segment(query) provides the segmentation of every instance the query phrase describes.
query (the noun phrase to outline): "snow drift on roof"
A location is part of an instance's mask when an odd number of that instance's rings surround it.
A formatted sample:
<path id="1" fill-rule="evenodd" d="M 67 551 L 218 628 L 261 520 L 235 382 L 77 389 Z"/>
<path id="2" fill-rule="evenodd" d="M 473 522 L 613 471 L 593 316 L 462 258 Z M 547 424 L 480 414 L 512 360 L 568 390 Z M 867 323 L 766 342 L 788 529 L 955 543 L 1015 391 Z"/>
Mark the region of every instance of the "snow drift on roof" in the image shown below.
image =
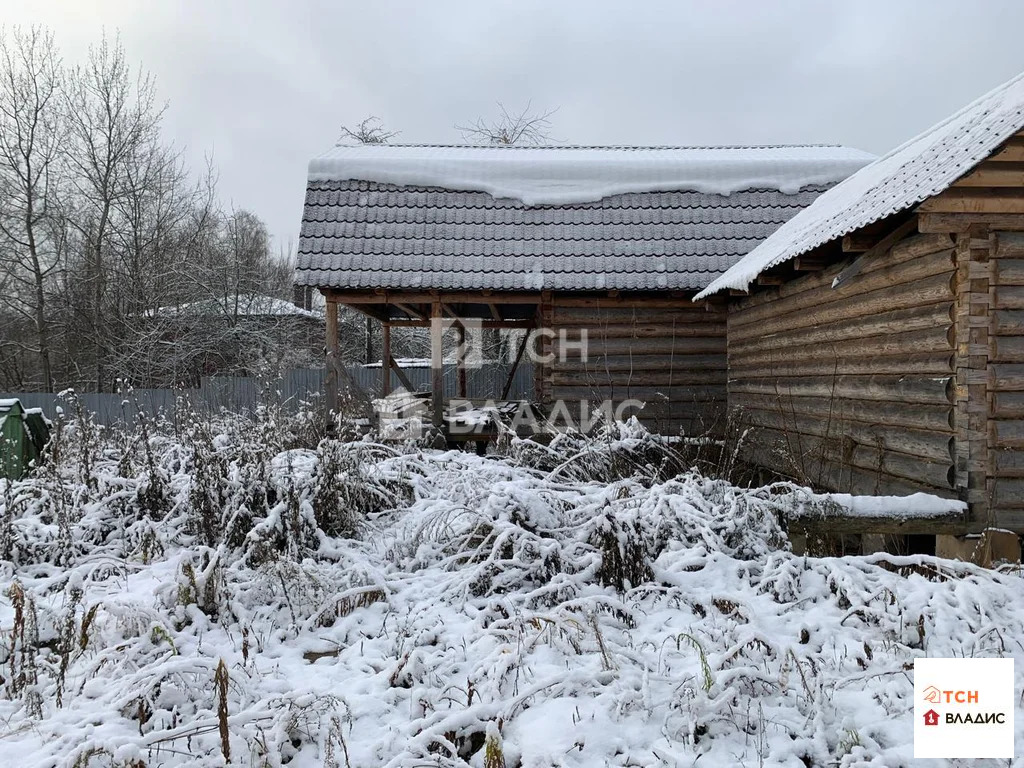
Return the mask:
<path id="1" fill-rule="evenodd" d="M 438 187 L 453 190 L 486 192 L 496 198 L 515 198 L 527 205 L 561 205 L 597 201 L 617 194 L 681 190 L 727 195 L 741 190 L 772 189 L 791 194 L 809 186 L 834 184 L 871 161 L 873 156 L 855 149 L 826 145 L 726 147 L 520 147 L 404 145 L 338 145 L 309 163 L 309 181 L 357 180 L 406 186 Z"/>
<path id="2" fill-rule="evenodd" d="M 862 169 L 820 196 L 695 297 L 699 299 L 725 289 L 745 290 L 764 271 L 844 235 L 906 209 L 944 191 L 988 156 L 1001 144 L 1024 126 L 1024 74 L 1021 74 Z"/>

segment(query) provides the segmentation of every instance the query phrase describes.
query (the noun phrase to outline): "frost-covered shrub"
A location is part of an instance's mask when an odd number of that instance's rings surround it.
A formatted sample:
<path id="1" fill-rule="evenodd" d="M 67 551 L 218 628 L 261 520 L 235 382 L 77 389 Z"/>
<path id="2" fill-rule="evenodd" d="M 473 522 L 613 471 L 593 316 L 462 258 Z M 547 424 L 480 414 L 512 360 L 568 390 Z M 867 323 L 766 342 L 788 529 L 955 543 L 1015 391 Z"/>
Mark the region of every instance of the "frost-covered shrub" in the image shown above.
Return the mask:
<path id="1" fill-rule="evenodd" d="M 900 765 L 912 762 L 909 665 L 919 656 L 1023 656 L 1024 600 L 1019 571 L 994 572 L 928 557 L 795 557 L 788 550 L 778 517 L 808 494 L 788 484 L 743 489 L 662 460 L 659 440 L 627 430 L 589 447 L 570 434 L 560 457 L 539 444 L 508 442 L 504 458 L 334 439 L 297 447 L 269 414 L 255 419 L 207 418 L 204 447 L 219 469 L 206 475 L 222 507 L 213 509 L 212 545 L 195 524 L 193 459 L 199 436 L 191 423 L 137 425 L 124 434 L 105 434 L 91 458 L 95 486 L 83 490 L 79 449 L 0 492 L 0 519 L 9 521 L 10 554 L 0 561 L 0 751 L 11 764 L 148 766 L 281 765 L 383 766 L 698 765 Z M 63 560 L 53 492 L 60 487 L 67 502 L 71 549 Z M 139 502 L 155 475 L 163 495 L 156 506 Z"/>
<path id="2" fill-rule="evenodd" d="M 402 497 L 393 485 L 383 481 L 375 472 L 375 464 L 382 456 L 383 447 L 361 441 L 347 442 L 326 438 L 317 447 L 317 464 L 313 474 L 313 487 L 312 504 L 317 525 L 329 536 L 352 536 L 357 532 L 361 523 L 371 514 L 398 506 Z"/>
<path id="3" fill-rule="evenodd" d="M 498 453 L 519 465 L 547 472 L 551 477 L 576 482 L 597 480 L 607 482 L 628 478 L 636 478 L 651 481 L 667 479 L 689 469 L 693 463 L 687 443 L 650 433 L 635 417 L 626 422 L 603 423 L 587 434 L 571 429 L 560 430 L 530 438 L 520 438 L 510 432 L 502 435 L 497 445 Z"/>

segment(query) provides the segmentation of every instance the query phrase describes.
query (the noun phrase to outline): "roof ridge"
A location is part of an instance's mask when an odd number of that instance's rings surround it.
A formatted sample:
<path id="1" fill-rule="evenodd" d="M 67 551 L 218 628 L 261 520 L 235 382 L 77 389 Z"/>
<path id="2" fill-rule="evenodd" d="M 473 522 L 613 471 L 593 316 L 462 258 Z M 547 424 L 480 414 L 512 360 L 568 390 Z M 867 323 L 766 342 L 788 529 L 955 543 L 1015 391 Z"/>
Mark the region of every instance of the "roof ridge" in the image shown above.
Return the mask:
<path id="1" fill-rule="evenodd" d="M 520 145 L 486 144 L 405 143 L 350 143 L 338 142 L 334 147 L 358 147 L 462 149 L 491 149 L 504 151 L 521 150 L 628 150 L 633 151 L 656 150 L 724 150 L 739 149 L 748 150 L 753 149 L 838 148 L 849 148 L 842 144 L 836 143 L 783 143 L 683 145 L 602 144 Z"/>

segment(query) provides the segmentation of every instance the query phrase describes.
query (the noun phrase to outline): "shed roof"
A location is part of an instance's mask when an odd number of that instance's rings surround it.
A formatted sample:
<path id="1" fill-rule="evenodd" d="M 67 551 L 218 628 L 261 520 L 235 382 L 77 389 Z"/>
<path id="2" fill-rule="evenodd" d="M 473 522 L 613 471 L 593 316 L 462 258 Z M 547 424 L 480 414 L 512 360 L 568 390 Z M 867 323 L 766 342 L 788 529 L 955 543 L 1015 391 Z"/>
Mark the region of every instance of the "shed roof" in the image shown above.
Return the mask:
<path id="1" fill-rule="evenodd" d="M 996 148 L 1024 126 L 1024 73 L 978 99 L 954 114 L 861 169 L 820 196 L 806 209 L 789 220 L 773 234 L 708 286 L 697 298 L 727 289 L 746 290 L 762 272 L 854 231 L 905 210 L 945 190 L 989 156 Z"/>
<path id="2" fill-rule="evenodd" d="M 150 316 L 207 316 L 220 317 L 236 315 L 242 317 L 295 316 L 300 317 L 316 318 L 317 314 L 296 306 L 291 302 L 276 297 L 254 293 L 229 293 L 229 294 L 176 305 L 168 305 L 146 314 Z"/>
<path id="3" fill-rule="evenodd" d="M 535 290 L 698 290 L 829 187 L 872 159 L 865 153 L 837 146 L 765 147 L 557 147 L 553 148 L 400 146 L 339 147 L 311 163 L 295 276 L 296 284 L 346 289 Z"/>

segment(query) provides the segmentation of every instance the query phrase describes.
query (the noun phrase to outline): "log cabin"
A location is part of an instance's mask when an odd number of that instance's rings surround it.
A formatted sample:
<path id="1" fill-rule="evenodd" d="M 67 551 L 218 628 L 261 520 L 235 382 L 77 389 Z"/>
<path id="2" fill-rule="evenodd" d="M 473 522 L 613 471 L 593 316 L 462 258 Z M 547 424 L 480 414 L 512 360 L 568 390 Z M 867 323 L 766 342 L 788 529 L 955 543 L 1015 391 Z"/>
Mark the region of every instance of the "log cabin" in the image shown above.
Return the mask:
<path id="1" fill-rule="evenodd" d="M 338 403 L 337 308 L 345 304 L 383 323 L 381 395 L 390 393 L 393 370 L 404 380 L 389 350 L 391 327 L 430 327 L 435 376 L 430 400 L 434 424 L 445 427 L 445 394 L 440 373 L 443 354 L 442 318 L 463 334 L 470 323 L 486 328 L 525 329 L 515 360 L 523 359 L 528 343 L 535 362 L 535 401 L 550 409 L 561 403 L 573 409 L 589 403 L 643 402 L 638 417 L 664 432 L 703 432 L 724 410 L 726 387 L 726 313 L 722 299 L 694 303 L 691 297 L 829 187 L 872 160 L 871 154 L 837 146 L 681 147 L 563 147 L 364 145 L 335 147 L 310 163 L 295 275 L 296 286 L 321 290 L 327 302 L 328 404 Z"/>
<path id="2" fill-rule="evenodd" d="M 751 425 L 749 452 L 756 462 L 813 486 L 860 494 L 904 495 L 921 491 L 967 502 L 967 516 L 945 522 L 884 520 L 856 522 L 858 533 L 963 534 L 993 527 L 1024 533 L 1024 79 L 1021 75 L 850 176 L 818 198 L 696 296 L 699 301 L 727 294 L 728 394 L 730 409 Z"/>

